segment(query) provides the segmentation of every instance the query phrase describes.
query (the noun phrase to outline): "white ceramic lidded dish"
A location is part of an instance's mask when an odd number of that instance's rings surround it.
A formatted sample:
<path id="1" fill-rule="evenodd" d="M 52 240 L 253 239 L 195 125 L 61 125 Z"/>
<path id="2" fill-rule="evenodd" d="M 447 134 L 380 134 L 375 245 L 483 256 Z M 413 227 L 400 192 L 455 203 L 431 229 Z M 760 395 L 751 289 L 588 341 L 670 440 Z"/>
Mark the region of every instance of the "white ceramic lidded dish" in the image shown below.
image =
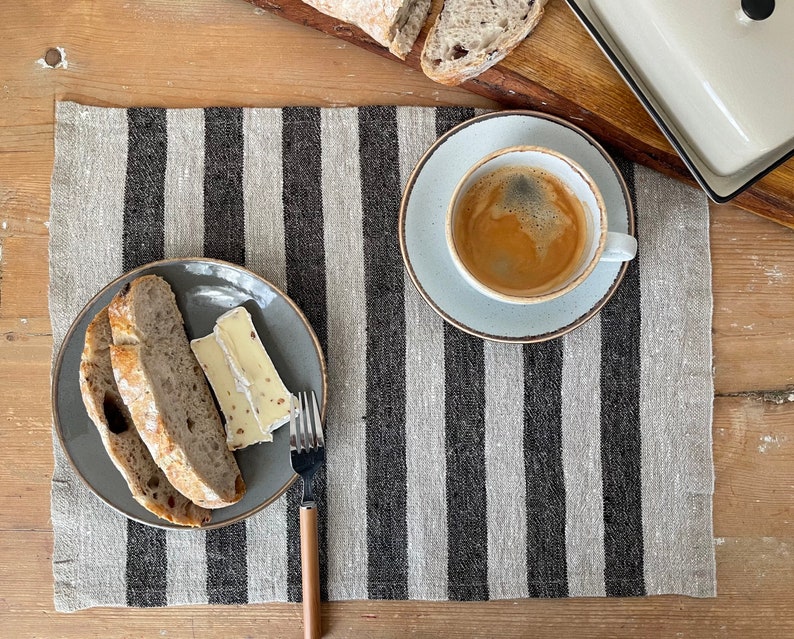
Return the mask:
<path id="1" fill-rule="evenodd" d="M 652 116 L 709 196 L 717 202 L 726 202 L 794 155 L 794 117 L 790 116 L 794 98 L 794 2 L 762 0 L 566 0 L 573 10 Z"/>

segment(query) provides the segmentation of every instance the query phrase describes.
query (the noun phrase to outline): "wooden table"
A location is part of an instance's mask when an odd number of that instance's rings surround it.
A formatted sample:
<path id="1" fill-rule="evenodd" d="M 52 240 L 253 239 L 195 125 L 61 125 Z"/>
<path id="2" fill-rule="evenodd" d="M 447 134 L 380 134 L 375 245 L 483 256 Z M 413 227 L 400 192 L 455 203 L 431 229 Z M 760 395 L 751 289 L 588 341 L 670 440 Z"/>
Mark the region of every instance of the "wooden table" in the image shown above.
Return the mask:
<path id="1" fill-rule="evenodd" d="M 94 609 L 69 615 L 53 612 L 51 563 L 50 480 L 53 466 L 49 398 L 51 335 L 47 309 L 49 185 L 53 159 L 53 108 L 55 99 L 71 99 L 90 104 L 119 106 L 292 105 L 394 104 L 494 106 L 481 97 L 437 85 L 404 66 L 262 12 L 241 0 L 50 1 L 3 2 L 0 12 L 0 416 L 0 635 L 12 637 L 301 636 L 300 606 L 283 604 L 215 608 L 211 606 L 148 610 Z M 790 230 L 730 206 L 713 206 L 711 226 L 714 298 L 715 415 L 713 429 L 716 478 L 714 517 L 719 597 L 702 601 L 674 596 L 626 600 L 528 600 L 480 603 L 367 602 L 330 603 L 322 608 L 328 637 L 520 637 L 794 637 L 794 282 L 794 236 Z M 57 69 L 46 66 L 45 52 L 60 46 L 65 60 Z"/>

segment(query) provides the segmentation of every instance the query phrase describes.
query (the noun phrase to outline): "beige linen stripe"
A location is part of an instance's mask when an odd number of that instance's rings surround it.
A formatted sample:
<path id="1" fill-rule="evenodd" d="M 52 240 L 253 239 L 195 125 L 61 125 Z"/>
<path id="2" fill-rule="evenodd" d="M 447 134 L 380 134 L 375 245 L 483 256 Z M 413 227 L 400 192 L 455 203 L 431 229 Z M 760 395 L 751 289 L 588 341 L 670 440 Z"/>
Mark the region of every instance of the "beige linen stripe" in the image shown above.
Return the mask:
<path id="1" fill-rule="evenodd" d="M 280 109 L 245 109 L 243 113 L 243 197 L 245 220 L 245 252 L 246 266 L 264 277 L 282 290 L 286 289 L 286 278 L 282 191 L 281 143 L 282 122 Z M 287 518 L 286 497 L 282 497 L 246 522 L 246 531 L 248 551 L 248 601 L 287 600 Z"/>
<path id="2" fill-rule="evenodd" d="M 523 433 L 524 425 L 523 415 L 524 389 L 522 348 L 518 345 L 485 341 L 484 346 L 485 370 L 485 429 L 485 452 L 487 496 L 488 542 L 488 586 L 490 599 L 528 597 L 527 577 L 526 478 L 524 467 Z M 507 521 L 516 522 L 516 526 L 504 526 Z"/>
<path id="3" fill-rule="evenodd" d="M 287 601 L 287 532 L 286 497 L 283 496 L 246 521 L 248 596 L 249 602 L 272 601 Z"/>
<path id="4" fill-rule="evenodd" d="M 166 258 L 202 255 L 204 228 L 203 220 L 204 124 L 203 110 L 199 109 L 167 110 L 167 155 L 164 190 L 164 254 Z M 204 530 L 191 533 L 168 531 L 166 535 L 167 576 L 166 591 L 168 604 L 207 604 L 206 580 L 207 571 Z"/>
<path id="5" fill-rule="evenodd" d="M 55 173 L 52 178 L 50 245 L 51 304 L 53 336 L 57 347 L 68 329 L 71 322 L 87 301 L 112 279 L 121 274 L 124 195 L 126 176 L 127 123 L 125 110 L 88 107 L 69 102 L 59 102 L 57 112 Z M 80 277 L 73 277 L 78 264 Z"/>
<path id="6" fill-rule="evenodd" d="M 167 531 L 166 538 L 167 575 L 166 591 L 168 605 L 199 604 L 206 604 L 208 600 L 206 588 L 207 576 L 207 567 L 205 547 L 206 539 L 206 532 L 202 530 L 190 531 Z"/>
<path id="7" fill-rule="evenodd" d="M 605 560 L 600 427 L 601 326 L 597 317 L 563 337 L 562 402 L 562 458 L 565 483 L 566 511 L 566 559 L 569 596 L 605 596 L 604 571 Z"/>
<path id="8" fill-rule="evenodd" d="M 286 290 L 286 265 L 282 191 L 283 179 L 281 151 L 282 145 L 282 118 L 280 109 L 245 109 L 243 119 L 244 145 L 243 193 L 245 216 L 245 254 L 246 266 L 266 279 L 282 290 Z"/>
<path id="9" fill-rule="evenodd" d="M 52 177 L 50 232 L 50 312 L 55 353 L 59 347 L 71 322 L 88 300 L 122 270 L 122 236 L 127 148 L 126 110 L 92 108 L 66 102 L 57 104 L 57 123 L 55 145 L 55 171 Z M 55 537 L 53 560 L 55 606 L 58 611 L 68 611 L 97 605 L 126 606 L 126 519 L 103 504 L 84 487 L 67 462 L 58 440 L 54 439 L 55 463 L 52 486 L 52 515 Z"/>
<path id="10" fill-rule="evenodd" d="M 165 193 L 164 228 L 164 254 L 166 258 L 199 256 L 203 254 L 204 225 L 203 210 L 204 142 L 204 117 L 202 109 L 176 109 L 167 111 L 167 158 L 164 189 Z"/>
<path id="11" fill-rule="evenodd" d="M 643 362 L 640 409 L 642 432 L 642 490 L 645 582 L 648 594 L 673 592 L 697 596 L 715 596 L 711 506 L 714 479 L 711 452 L 711 429 L 713 386 L 710 363 L 711 351 L 711 276 L 709 256 L 708 209 L 705 193 L 695 188 L 672 188 L 674 182 L 647 168 L 635 166 L 635 182 L 638 212 L 638 235 L 642 240 L 640 285 L 642 298 L 664 300 L 652 311 L 641 313 L 641 357 Z"/>
<path id="12" fill-rule="evenodd" d="M 332 599 L 366 599 L 368 581 L 366 504 L 367 468 L 365 444 L 366 386 L 366 349 L 354 347 L 366 344 L 366 312 L 361 189 L 361 170 L 359 159 L 358 117 L 355 108 L 321 111 L 322 181 L 328 309 L 327 325 L 328 339 L 329 396 L 336 399 L 329 404 L 328 431 L 333 433 L 333 454 L 326 457 L 328 486 L 344 486 L 344 490 L 327 490 L 328 507 L 328 596 Z"/>
<path id="13" fill-rule="evenodd" d="M 406 519 L 414 524 L 408 526 L 408 599 L 438 600 L 447 598 L 447 532 L 445 438 L 444 353 L 443 320 L 429 308 L 406 273 L 405 278 L 406 369 L 406 462 L 407 478 Z M 416 163 L 427 148 L 435 139 L 435 110 L 403 107 L 397 110 L 401 186 L 405 184 Z"/>

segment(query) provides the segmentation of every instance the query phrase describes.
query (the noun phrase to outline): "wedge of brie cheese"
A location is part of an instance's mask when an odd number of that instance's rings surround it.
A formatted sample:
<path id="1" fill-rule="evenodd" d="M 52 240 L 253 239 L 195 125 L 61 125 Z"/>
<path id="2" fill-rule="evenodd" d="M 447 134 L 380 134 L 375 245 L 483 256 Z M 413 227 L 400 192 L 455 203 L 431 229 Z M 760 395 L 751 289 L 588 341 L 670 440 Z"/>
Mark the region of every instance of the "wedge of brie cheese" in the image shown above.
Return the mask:
<path id="1" fill-rule="evenodd" d="M 244 307 L 237 307 L 218 318 L 214 330 L 215 339 L 223 352 L 237 388 L 246 397 L 261 431 L 272 438 L 273 431 L 288 421 L 290 408 L 289 393 L 276 370 L 255 329 L 249 313 Z"/>
<path id="2" fill-rule="evenodd" d="M 225 419 L 228 449 L 236 450 L 261 442 L 273 441 L 273 431 L 289 420 L 290 396 L 262 343 L 247 310 L 242 307 L 237 307 L 219 317 L 211 334 L 191 341 L 191 347 L 212 388 Z"/>
<path id="3" fill-rule="evenodd" d="M 205 374 L 213 390 L 225 420 L 227 446 L 231 450 L 237 450 L 262 441 L 272 441 L 272 435 L 261 429 L 259 423 L 255 418 L 250 404 L 245 394 L 238 390 L 234 378 L 223 352 L 213 333 L 202 338 L 191 341 L 191 347 Z"/>

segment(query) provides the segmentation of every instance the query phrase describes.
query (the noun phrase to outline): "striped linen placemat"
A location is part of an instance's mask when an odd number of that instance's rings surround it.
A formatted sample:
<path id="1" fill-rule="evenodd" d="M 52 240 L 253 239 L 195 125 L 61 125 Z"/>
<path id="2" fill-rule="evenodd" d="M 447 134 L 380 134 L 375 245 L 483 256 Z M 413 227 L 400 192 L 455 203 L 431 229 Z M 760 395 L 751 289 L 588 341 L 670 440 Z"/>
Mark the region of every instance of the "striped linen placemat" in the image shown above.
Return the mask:
<path id="1" fill-rule="evenodd" d="M 671 593 L 713 597 L 716 589 L 711 516 L 713 473 L 711 453 L 711 295 L 707 201 L 701 192 L 629 162 L 620 163 L 636 204 L 640 250 L 615 296 L 594 320 L 561 338 L 534 346 L 484 342 L 445 324 L 423 301 L 405 273 L 396 237 L 400 193 L 414 164 L 438 135 L 475 114 L 469 109 L 404 107 L 165 110 L 97 108 L 58 103 L 50 230 L 50 309 L 56 350 L 81 307 L 106 283 L 129 268 L 160 258 L 203 255 L 243 264 L 288 292 L 311 321 L 328 359 L 327 463 L 319 478 L 321 578 L 323 599 L 380 599 L 474 600 L 527 597 L 632 596 Z M 100 502 L 76 477 L 54 437 L 55 467 L 52 486 L 53 558 L 56 609 L 70 611 L 95 606 L 159 606 L 198 603 L 246 603 L 299 600 L 298 487 L 249 520 L 211 531 L 164 531 L 129 521 Z"/>

